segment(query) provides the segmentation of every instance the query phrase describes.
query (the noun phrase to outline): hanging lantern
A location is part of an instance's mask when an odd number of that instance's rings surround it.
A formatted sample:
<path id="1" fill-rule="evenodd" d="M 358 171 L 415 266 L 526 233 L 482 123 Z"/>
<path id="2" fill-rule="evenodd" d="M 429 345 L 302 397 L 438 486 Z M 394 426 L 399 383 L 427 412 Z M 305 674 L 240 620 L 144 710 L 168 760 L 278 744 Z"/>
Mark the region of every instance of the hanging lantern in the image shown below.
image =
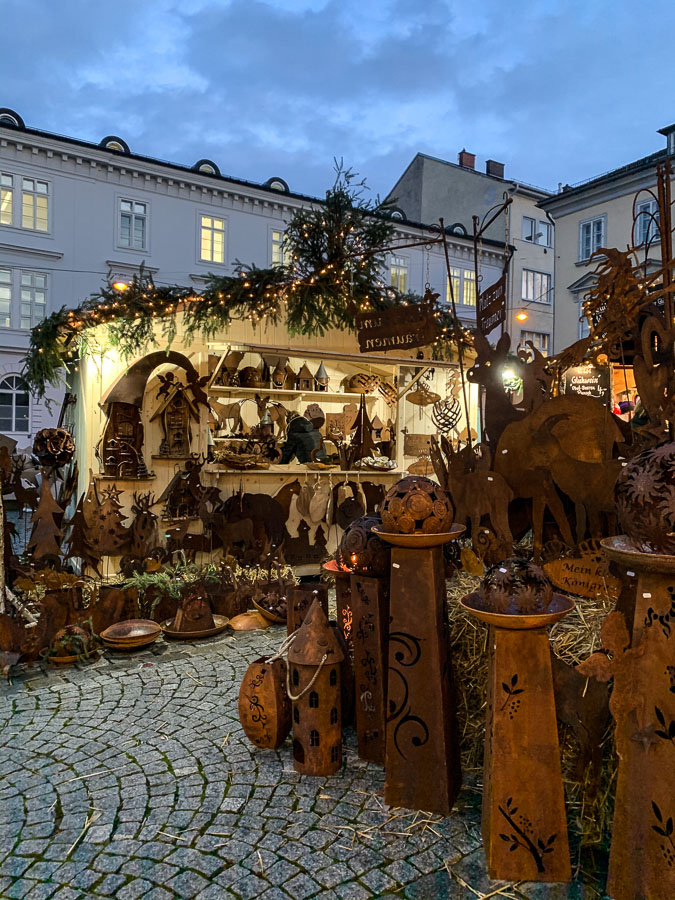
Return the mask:
<path id="1" fill-rule="evenodd" d="M 252 663 L 247 670 L 240 687 L 238 701 L 238 714 L 245 734 L 252 743 L 263 749 L 277 749 L 284 741 L 291 730 L 291 705 L 286 690 L 286 677 L 287 669 L 285 661 L 281 658 L 270 660 L 261 657 Z"/>
<path id="2" fill-rule="evenodd" d="M 287 690 L 293 706 L 293 760 L 295 770 L 306 775 L 330 775 L 338 771 L 342 762 L 341 665 L 345 656 L 319 600 L 315 599 L 288 652 L 288 675 Z"/>

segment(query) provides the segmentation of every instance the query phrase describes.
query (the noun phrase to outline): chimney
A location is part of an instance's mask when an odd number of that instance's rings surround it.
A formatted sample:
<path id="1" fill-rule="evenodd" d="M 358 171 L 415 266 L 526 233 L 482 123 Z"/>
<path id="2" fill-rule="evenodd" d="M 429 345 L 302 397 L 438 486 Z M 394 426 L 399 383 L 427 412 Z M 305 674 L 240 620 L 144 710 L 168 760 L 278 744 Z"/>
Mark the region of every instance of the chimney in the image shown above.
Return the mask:
<path id="1" fill-rule="evenodd" d="M 658 132 L 666 137 L 666 151 L 669 156 L 675 154 L 675 124 L 658 130 Z"/>
<path id="2" fill-rule="evenodd" d="M 469 152 L 464 149 L 458 154 L 458 162 L 460 166 L 465 167 L 471 169 L 475 169 L 475 154 Z"/>
<path id="3" fill-rule="evenodd" d="M 488 159 L 486 162 L 486 174 L 492 176 L 504 179 L 504 164 L 494 160 Z"/>

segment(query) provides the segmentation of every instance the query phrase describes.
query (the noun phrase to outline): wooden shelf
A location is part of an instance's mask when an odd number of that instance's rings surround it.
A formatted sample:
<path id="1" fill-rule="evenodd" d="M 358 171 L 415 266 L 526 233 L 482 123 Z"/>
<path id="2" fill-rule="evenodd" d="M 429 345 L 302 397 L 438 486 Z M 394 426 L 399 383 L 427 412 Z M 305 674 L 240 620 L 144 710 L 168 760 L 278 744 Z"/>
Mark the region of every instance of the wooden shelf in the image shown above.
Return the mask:
<path id="1" fill-rule="evenodd" d="M 117 476 L 102 474 L 94 474 L 94 479 L 103 481 L 128 482 L 143 482 L 154 479 L 158 476 L 153 472 L 149 472 L 147 476 L 143 477 L 131 477 Z"/>
<path id="2" fill-rule="evenodd" d="M 328 469 L 312 469 L 305 467 L 291 467 L 287 466 L 271 467 L 267 469 L 229 469 L 215 465 L 204 468 L 203 472 L 215 474 L 223 474 L 264 476 L 271 475 L 281 476 L 308 475 L 356 476 L 360 475 L 364 476 L 401 475 L 399 468 L 384 470 L 377 470 L 364 468 L 352 470 Z"/>
<path id="3" fill-rule="evenodd" d="M 310 399 L 321 399 L 335 401 L 360 401 L 361 396 L 365 396 L 366 401 L 370 400 L 385 399 L 382 395 L 324 391 L 312 391 L 264 388 L 243 388 L 236 386 L 213 385 L 207 390 L 211 393 L 239 394 L 253 398 L 256 394 L 291 398 Z"/>

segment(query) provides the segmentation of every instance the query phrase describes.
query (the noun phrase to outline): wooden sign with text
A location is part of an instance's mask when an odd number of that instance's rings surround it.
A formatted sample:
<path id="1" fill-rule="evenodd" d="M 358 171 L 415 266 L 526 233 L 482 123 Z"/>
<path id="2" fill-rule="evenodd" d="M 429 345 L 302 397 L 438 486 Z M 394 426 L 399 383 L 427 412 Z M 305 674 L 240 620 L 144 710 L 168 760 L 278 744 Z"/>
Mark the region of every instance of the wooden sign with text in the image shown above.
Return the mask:
<path id="1" fill-rule="evenodd" d="M 506 274 L 503 274 L 494 284 L 477 296 L 477 325 L 482 334 L 487 335 L 496 327 L 506 321 Z"/>
<path id="2" fill-rule="evenodd" d="M 588 598 L 593 598 L 606 595 L 614 599 L 618 598 L 621 590 L 621 581 L 609 573 L 607 561 L 603 558 L 599 558 L 595 553 L 576 557 L 567 557 L 546 563 L 543 568 L 555 587 L 564 592 Z"/>
<path id="3" fill-rule="evenodd" d="M 569 394 L 574 393 L 595 398 L 604 402 L 608 403 L 610 399 L 610 375 L 608 367 L 599 367 L 589 364 L 569 368 L 562 376 L 562 393 Z"/>
<path id="4" fill-rule="evenodd" d="M 413 306 L 403 306 L 377 312 L 361 313 L 356 316 L 357 333 L 360 352 L 364 353 L 368 352 L 392 350 L 404 350 L 428 345 L 436 340 L 438 332 L 432 305 L 415 305 Z"/>

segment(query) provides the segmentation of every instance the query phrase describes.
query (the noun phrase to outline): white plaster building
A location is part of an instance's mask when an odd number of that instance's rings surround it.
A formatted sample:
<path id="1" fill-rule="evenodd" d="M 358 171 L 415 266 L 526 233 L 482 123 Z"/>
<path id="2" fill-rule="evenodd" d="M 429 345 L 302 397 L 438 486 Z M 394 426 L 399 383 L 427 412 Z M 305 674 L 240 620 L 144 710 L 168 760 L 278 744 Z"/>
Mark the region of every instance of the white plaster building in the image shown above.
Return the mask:
<path id="1" fill-rule="evenodd" d="M 128 280 L 143 262 L 157 284 L 178 284 L 203 288 L 208 273 L 232 274 L 238 261 L 264 267 L 281 260 L 284 227 L 298 208 L 322 201 L 290 190 L 279 176 L 258 185 L 222 175 L 216 162 L 202 159 L 190 167 L 135 155 L 121 138 L 110 135 L 97 144 L 29 128 L 15 111 L 0 108 L 0 166 L 2 201 L 0 220 L 0 431 L 16 438 L 23 447 L 39 428 L 53 423 L 58 414 L 58 402 L 50 415 L 44 405 L 26 397 L 18 377 L 31 329 L 46 314 L 63 306 L 76 306 L 108 280 Z M 444 298 L 445 265 L 441 247 L 414 247 L 389 255 L 389 278 L 399 289 L 422 293 L 427 279 Z M 501 275 L 504 252 L 503 238 L 484 241 L 482 263 L 485 287 Z M 473 270 L 472 242 L 460 233 L 449 237 L 452 265 L 461 273 Z M 398 221 L 397 231 L 401 244 L 426 238 L 431 232 L 422 225 Z M 459 311 L 468 324 L 473 325 L 475 312 L 469 295 Z"/>

